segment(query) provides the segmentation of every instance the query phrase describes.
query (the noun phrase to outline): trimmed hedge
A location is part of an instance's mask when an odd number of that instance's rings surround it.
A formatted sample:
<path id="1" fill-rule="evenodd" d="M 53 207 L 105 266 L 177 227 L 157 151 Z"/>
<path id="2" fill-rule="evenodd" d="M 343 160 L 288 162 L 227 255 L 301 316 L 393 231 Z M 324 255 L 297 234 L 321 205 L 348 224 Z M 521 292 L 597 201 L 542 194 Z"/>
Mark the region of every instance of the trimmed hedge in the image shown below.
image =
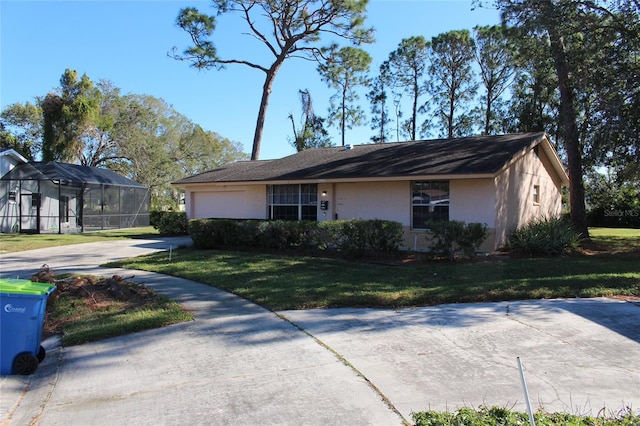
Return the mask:
<path id="1" fill-rule="evenodd" d="M 351 257 L 370 255 L 376 256 L 382 252 L 390 252 L 398 250 L 403 237 L 402 225 L 397 222 L 378 220 L 346 220 L 321 222 L 309 221 L 277 221 L 213 219 L 195 219 L 189 221 L 189 232 L 196 248 L 207 249 L 323 249 L 336 248 Z"/>
<path id="2" fill-rule="evenodd" d="M 427 223 L 427 227 L 430 231 L 426 237 L 430 245 L 430 248 L 435 255 L 445 257 L 450 260 L 454 260 L 454 255 L 456 251 L 461 250 L 465 256 L 473 257 L 480 246 L 486 239 L 488 235 L 488 228 L 486 224 L 478 223 L 466 223 L 463 221 L 450 220 L 452 221 L 431 221 Z"/>
<path id="3" fill-rule="evenodd" d="M 150 211 L 150 225 L 159 231 L 160 235 L 184 235 L 188 234 L 188 222 L 185 212 L 155 211 Z"/>

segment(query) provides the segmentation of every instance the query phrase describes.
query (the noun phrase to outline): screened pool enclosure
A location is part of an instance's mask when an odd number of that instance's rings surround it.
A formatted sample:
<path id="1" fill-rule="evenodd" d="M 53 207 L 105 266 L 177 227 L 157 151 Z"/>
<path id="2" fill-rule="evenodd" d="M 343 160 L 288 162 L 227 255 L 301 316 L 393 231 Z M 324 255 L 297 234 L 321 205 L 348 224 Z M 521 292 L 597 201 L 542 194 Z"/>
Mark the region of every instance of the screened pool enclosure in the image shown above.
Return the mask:
<path id="1" fill-rule="evenodd" d="M 4 233 L 72 233 L 99 230 L 149 226 L 149 192 L 148 188 L 110 170 L 55 162 L 33 162 L 18 165 L 0 179 L 0 231 Z"/>

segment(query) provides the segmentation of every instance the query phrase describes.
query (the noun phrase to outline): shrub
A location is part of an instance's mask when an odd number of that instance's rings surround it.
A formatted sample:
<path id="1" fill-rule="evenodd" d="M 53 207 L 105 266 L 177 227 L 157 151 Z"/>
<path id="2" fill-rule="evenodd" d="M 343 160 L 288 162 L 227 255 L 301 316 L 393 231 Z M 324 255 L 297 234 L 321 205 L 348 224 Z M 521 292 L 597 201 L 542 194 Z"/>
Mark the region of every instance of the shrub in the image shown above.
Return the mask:
<path id="1" fill-rule="evenodd" d="M 440 412 L 434 411 L 414 412 L 410 415 L 416 426 L 441 426 L 445 425 L 474 426 L 500 425 L 507 426 L 525 425 L 529 423 L 528 414 L 499 407 L 491 407 L 481 406 L 476 410 L 466 407 L 453 412 Z M 567 425 L 622 426 L 637 425 L 640 420 L 640 416 L 636 415 L 631 409 L 624 409 L 610 417 L 599 417 L 583 416 L 565 413 L 553 413 L 549 414 L 542 412 L 534 413 L 535 423 L 541 425 Z"/>
<path id="2" fill-rule="evenodd" d="M 436 255 L 446 257 L 452 261 L 454 258 L 454 253 L 461 249 L 465 255 L 470 257 L 474 256 L 478 248 L 487 237 L 488 233 L 488 228 L 486 224 L 474 223 L 467 224 L 463 221 L 431 221 L 426 224 L 430 232 L 427 236 L 432 252 Z"/>
<path id="3" fill-rule="evenodd" d="M 212 219 L 189 220 L 189 232 L 196 248 L 206 249 L 213 248 L 266 249 L 300 249 L 315 248 L 323 250 L 334 246 L 349 256 L 361 256 L 367 253 L 391 252 L 398 249 L 403 237 L 402 225 L 397 222 L 378 220 L 350 220 L 321 222 L 309 221 L 277 221 Z"/>
<path id="4" fill-rule="evenodd" d="M 376 257 L 382 252 L 390 252 L 398 250 L 403 237 L 402 223 L 376 219 L 372 220 L 365 220 L 355 219 L 353 220 L 343 220 L 322 222 L 320 225 L 320 230 L 317 234 L 317 240 L 321 242 L 325 245 L 331 245 L 342 251 L 349 257 L 361 257 L 368 253 Z"/>
<path id="5" fill-rule="evenodd" d="M 206 249 L 213 248 L 210 244 L 211 240 L 210 236 L 212 232 L 211 220 L 203 219 L 193 219 L 188 222 L 188 230 L 190 235 L 193 242 L 193 247 L 201 249 Z"/>
<path id="6" fill-rule="evenodd" d="M 154 211 L 150 213 L 150 223 L 154 228 L 158 230 L 161 235 L 186 235 L 188 232 L 188 223 L 185 212 Z"/>
<path id="7" fill-rule="evenodd" d="M 486 239 L 488 235 L 488 225 L 481 223 L 470 223 L 465 226 L 464 230 L 456 242 L 465 255 L 469 257 L 473 257 L 480 246 Z"/>
<path id="8" fill-rule="evenodd" d="M 369 249 L 375 253 L 380 252 L 390 252 L 397 251 L 402 243 L 404 234 L 402 224 L 398 222 L 374 219 L 376 220 L 368 221 L 369 228 L 368 241 Z"/>
<path id="9" fill-rule="evenodd" d="M 553 218 L 549 219 L 538 219 L 530 222 L 512 233 L 505 247 L 507 251 L 529 255 L 557 256 L 565 254 L 570 250 L 576 248 L 580 238 L 580 234 L 574 229 L 570 223 L 560 218 Z"/>

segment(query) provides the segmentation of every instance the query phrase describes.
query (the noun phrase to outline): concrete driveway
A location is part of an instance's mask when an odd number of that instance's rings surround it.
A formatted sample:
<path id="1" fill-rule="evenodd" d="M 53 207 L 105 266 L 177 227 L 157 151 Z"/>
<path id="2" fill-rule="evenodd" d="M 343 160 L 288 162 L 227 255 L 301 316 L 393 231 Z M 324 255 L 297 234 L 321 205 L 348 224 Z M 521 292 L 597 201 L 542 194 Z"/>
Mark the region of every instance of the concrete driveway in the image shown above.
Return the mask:
<path id="1" fill-rule="evenodd" d="M 97 267 L 108 260 L 164 250 L 189 242 L 177 239 L 115 241 L 0 255 L 0 277 L 27 277 L 45 263 L 56 270 L 129 276 L 175 299 L 192 311 L 196 321 L 63 349 L 53 339 L 43 342 L 49 353 L 34 376 L 0 376 L 0 425 L 200 425 L 306 424 L 311 425 L 395 425 L 410 421 L 411 412 L 429 409 L 452 410 L 462 406 L 497 405 L 524 411 L 524 399 L 516 358 L 521 357 L 533 406 L 549 410 L 596 415 L 602 408 L 611 413 L 627 406 L 640 408 L 640 307 L 630 302 L 607 299 L 555 300 L 456 305 L 396 310 L 347 309 L 271 312 L 230 294 L 202 284 L 158 274 Z"/>

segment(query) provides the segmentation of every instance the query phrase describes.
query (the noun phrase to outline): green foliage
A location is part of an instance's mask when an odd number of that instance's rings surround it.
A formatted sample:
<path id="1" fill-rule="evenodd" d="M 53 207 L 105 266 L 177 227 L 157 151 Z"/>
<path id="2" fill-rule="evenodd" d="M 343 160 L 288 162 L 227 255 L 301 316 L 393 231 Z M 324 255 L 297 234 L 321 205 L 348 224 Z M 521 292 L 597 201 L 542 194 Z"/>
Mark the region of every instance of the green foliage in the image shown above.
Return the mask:
<path id="1" fill-rule="evenodd" d="M 403 127 L 409 128 L 409 138 L 414 141 L 417 135 L 416 133 L 419 98 L 426 93 L 426 87 L 423 81 L 424 75 L 426 72 L 429 52 L 431 48 L 431 43 L 422 36 L 414 36 L 408 38 L 402 39 L 397 49 L 390 53 L 388 61 L 389 77 L 391 85 L 403 91 L 409 95 L 411 100 L 411 116 Z"/>
<path id="2" fill-rule="evenodd" d="M 463 221 L 453 221 L 431 221 L 427 223 L 427 227 L 430 231 L 427 235 L 427 239 L 430 243 L 430 248 L 435 255 L 445 257 L 453 261 L 456 250 L 462 250 L 465 256 L 473 257 L 478 248 L 488 236 L 488 228 L 486 224 L 476 223 L 471 223 L 467 224 Z"/>
<path id="3" fill-rule="evenodd" d="M 10 148 L 15 150 L 29 160 L 33 160 L 40 151 L 42 143 L 42 109 L 37 105 L 27 102 L 24 104 L 13 104 L 6 107 L 0 114 L 0 148 Z"/>
<path id="4" fill-rule="evenodd" d="M 589 226 L 608 227 L 624 227 L 640 228 L 640 181 L 627 181 L 621 183 L 609 176 L 602 175 L 598 173 L 594 173 L 589 179 L 586 186 L 587 200 L 590 208 L 587 214 L 587 221 Z"/>
<path id="5" fill-rule="evenodd" d="M 392 252 L 398 250 L 403 238 L 403 232 L 402 225 L 398 222 L 388 221 L 375 219 L 373 220 L 345 220 L 322 222 L 320 226 L 328 231 L 328 235 L 330 235 L 330 244 L 342 251 L 350 257 L 360 257 L 366 254 L 373 254 L 375 257 L 384 252 Z"/>
<path id="6" fill-rule="evenodd" d="M 324 129 L 324 119 L 314 114 L 311 96 L 308 90 L 299 90 L 302 112 L 301 128 L 299 132 L 296 128 L 295 121 L 292 113 L 288 116 L 292 123 L 294 137 L 292 144 L 298 152 L 308 149 L 315 148 L 330 147 L 332 143 L 327 131 Z"/>
<path id="7" fill-rule="evenodd" d="M 637 245 L 640 235 L 638 230 L 627 230 L 623 234 L 618 232 L 615 244 L 624 252 L 613 256 L 574 256 L 558 258 L 534 258 L 496 259 L 486 262 L 453 263 L 449 262 L 417 262 L 404 265 L 364 262 L 355 262 L 329 257 L 268 253 L 263 250 L 246 251 L 179 249 L 171 263 L 167 262 L 166 252 L 114 263 L 109 266 L 147 270 L 185 278 L 231 292 L 273 310 L 345 307 L 391 308 L 401 306 L 425 306 L 449 303 L 464 303 L 517 300 L 587 297 L 640 296 L 640 274 L 637 251 L 622 248 Z M 595 242 L 605 244 L 612 235 L 610 230 L 597 231 Z"/>
<path id="8" fill-rule="evenodd" d="M 198 219 L 189 221 L 189 232 L 196 247 L 202 249 L 223 249 L 227 248 L 242 249 L 274 249 L 283 250 L 312 248 L 323 250 L 333 246 L 350 257 L 362 256 L 369 253 L 375 256 L 382 252 L 391 252 L 398 249 L 403 237 L 402 225 L 397 222 L 378 220 L 352 220 L 317 222 L 313 221 L 271 221 L 216 219 Z"/>
<path id="9" fill-rule="evenodd" d="M 185 177 L 203 172 L 230 162 L 247 158 L 240 143 L 229 140 L 214 132 L 205 130 L 175 110 L 163 100 L 151 96 L 131 94 L 122 96 L 119 89 L 110 82 L 102 79 L 95 87 L 87 75 L 80 77 L 75 71 L 66 70 L 60 81 L 60 87 L 43 97 L 38 97 L 35 105 L 28 103 L 10 105 L 0 113 L 0 147 L 14 148 L 28 159 L 34 159 L 41 155 L 44 160 L 65 161 L 92 167 L 105 167 L 132 179 L 150 188 L 151 209 L 164 210 L 177 206 L 178 192 L 170 183 Z"/>
<path id="10" fill-rule="evenodd" d="M 43 133 L 42 156 L 43 161 L 52 161 L 73 162 L 77 161 L 82 157 L 83 145 L 82 138 L 85 131 L 94 121 L 99 112 L 100 91 L 95 88 L 93 83 L 85 73 L 79 78 L 76 70 L 66 69 L 60 80 L 60 89 L 58 94 L 50 93 L 43 99 L 40 105 L 43 113 Z"/>
<path id="11" fill-rule="evenodd" d="M 160 235 L 186 235 L 188 232 L 188 223 L 185 212 L 154 211 L 150 212 L 150 224 L 159 231 Z"/>
<path id="12" fill-rule="evenodd" d="M 529 424 L 528 414 L 521 412 L 517 412 L 501 407 L 490 407 L 482 406 L 477 410 L 466 407 L 452 412 L 439 412 L 435 411 L 415 412 L 411 415 L 416 426 L 523 426 Z M 547 413 L 539 412 L 534 414 L 535 425 L 546 426 L 553 426 L 557 425 L 568 426 L 630 426 L 639 424 L 640 416 L 636 415 L 631 409 L 625 409 L 611 417 L 599 417 L 583 416 L 565 413 Z"/>
<path id="13" fill-rule="evenodd" d="M 435 115 L 437 119 L 441 135 L 450 138 L 468 135 L 471 131 L 470 105 L 477 89 L 472 66 L 475 56 L 475 43 L 468 30 L 455 30 L 440 34 L 432 38 L 429 72 L 431 78 L 428 83 L 435 107 Z"/>
<path id="14" fill-rule="evenodd" d="M 534 220 L 513 232 L 510 237 L 506 245 L 505 249 L 512 252 L 529 255 L 556 256 L 565 254 L 570 250 L 576 248 L 580 239 L 580 235 L 569 222 L 560 218 L 551 218 Z"/>
<path id="15" fill-rule="evenodd" d="M 512 83 L 516 70 L 514 58 L 515 50 L 513 45 L 506 36 L 505 31 L 501 25 L 479 27 L 478 25 L 473 29 L 476 46 L 476 60 L 478 64 L 484 93 L 480 97 L 481 104 L 479 108 L 480 121 L 484 123 L 482 134 L 495 134 L 502 131 L 502 124 L 507 111 L 498 111 L 502 104 L 501 99 L 502 95 Z"/>
<path id="16" fill-rule="evenodd" d="M 338 49 L 336 45 L 332 45 L 325 53 L 329 58 L 325 61 L 320 63 L 317 68 L 323 81 L 338 91 L 330 98 L 331 104 L 329 115 L 329 124 L 337 123 L 342 135 L 342 146 L 345 146 L 345 131 L 364 122 L 364 112 L 357 102 L 359 98 L 356 90 L 358 86 L 366 86 L 371 82 L 367 76 L 372 58 L 367 52 L 359 48 L 349 46 Z"/>
<path id="17" fill-rule="evenodd" d="M 277 73 L 285 61 L 290 58 L 304 58 L 315 61 L 320 57 L 321 50 L 317 45 L 323 35 L 340 38 L 351 42 L 356 45 L 373 42 L 373 29 L 364 28 L 365 13 L 368 0 L 351 0 L 312 2 L 305 0 L 271 1 L 258 3 L 247 0 L 216 0 L 213 5 L 217 10 L 217 16 L 208 16 L 191 7 L 180 10 L 176 24 L 189 34 L 194 46 L 188 47 L 179 55 L 174 47 L 173 59 L 190 61 L 197 69 L 221 69 L 230 64 L 240 64 L 265 73 L 265 77 L 258 115 L 256 122 L 251 159 L 258 160 L 263 130 L 269 99 Z M 271 59 L 262 63 L 257 59 L 220 58 L 212 40 L 217 20 L 221 18 L 223 14 L 238 14 L 246 23 L 243 36 L 248 33 L 263 44 Z"/>
<path id="18" fill-rule="evenodd" d="M 389 141 L 389 130 L 388 126 L 391 122 L 387 105 L 387 100 L 388 96 L 387 91 L 391 84 L 389 72 L 389 61 L 384 61 L 379 68 L 379 74 L 372 81 L 369 92 L 365 95 L 370 102 L 372 115 L 371 124 L 371 130 L 377 130 L 375 135 L 370 138 L 375 143 L 383 143 Z"/>
<path id="19" fill-rule="evenodd" d="M 236 221 L 225 219 L 196 219 L 188 221 L 188 230 L 193 242 L 194 247 L 201 249 L 213 249 L 227 247 L 234 248 L 238 242 L 243 240 L 240 238 L 235 238 L 239 232 L 239 228 Z"/>
<path id="20" fill-rule="evenodd" d="M 126 159 L 111 167 L 151 189 L 151 207 L 160 210 L 173 207 L 177 204 L 178 193 L 170 183 L 186 176 L 203 172 L 232 161 L 246 159 L 246 155 L 241 150 L 241 145 L 230 141 L 213 132 L 207 132 L 174 109 L 164 100 L 150 96 L 130 94 L 120 98 L 120 104 L 110 136 L 119 142 L 118 151 L 121 158 Z"/>

